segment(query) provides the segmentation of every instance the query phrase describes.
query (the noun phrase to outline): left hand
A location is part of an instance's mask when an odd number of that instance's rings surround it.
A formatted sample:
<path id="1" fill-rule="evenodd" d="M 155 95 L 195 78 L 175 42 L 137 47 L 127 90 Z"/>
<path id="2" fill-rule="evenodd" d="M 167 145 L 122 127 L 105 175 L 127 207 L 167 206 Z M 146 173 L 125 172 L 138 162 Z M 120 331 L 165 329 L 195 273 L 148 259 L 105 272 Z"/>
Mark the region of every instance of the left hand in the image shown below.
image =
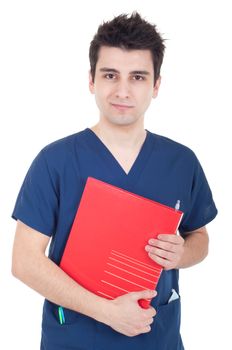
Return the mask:
<path id="1" fill-rule="evenodd" d="M 148 245 L 146 245 L 145 249 L 148 253 L 149 257 L 164 268 L 164 270 L 168 270 L 178 268 L 178 266 L 184 253 L 184 244 L 185 240 L 181 236 L 177 235 L 169 234 L 159 234 L 157 239 L 151 239 L 148 241 Z"/>

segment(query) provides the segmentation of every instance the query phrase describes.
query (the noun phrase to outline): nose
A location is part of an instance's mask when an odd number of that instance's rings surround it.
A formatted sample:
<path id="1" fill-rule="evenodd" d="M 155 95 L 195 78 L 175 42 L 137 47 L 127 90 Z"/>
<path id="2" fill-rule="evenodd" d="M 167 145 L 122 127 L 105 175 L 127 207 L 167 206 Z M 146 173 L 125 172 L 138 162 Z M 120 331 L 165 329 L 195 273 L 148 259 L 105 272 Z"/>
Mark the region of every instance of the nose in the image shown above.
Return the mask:
<path id="1" fill-rule="evenodd" d="M 130 95 L 129 85 L 127 81 L 121 79 L 121 80 L 117 82 L 115 92 L 115 97 L 119 99 L 128 99 Z"/>

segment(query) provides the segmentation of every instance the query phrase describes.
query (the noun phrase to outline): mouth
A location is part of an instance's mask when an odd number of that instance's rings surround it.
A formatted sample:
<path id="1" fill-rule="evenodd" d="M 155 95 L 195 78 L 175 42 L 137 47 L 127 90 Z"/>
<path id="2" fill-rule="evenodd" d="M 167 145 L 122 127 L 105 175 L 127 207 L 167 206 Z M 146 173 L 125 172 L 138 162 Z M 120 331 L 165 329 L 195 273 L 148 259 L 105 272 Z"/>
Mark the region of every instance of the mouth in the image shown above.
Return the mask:
<path id="1" fill-rule="evenodd" d="M 133 108 L 133 106 L 121 104 L 115 104 L 111 103 L 112 106 L 117 109 L 122 111 L 123 110 L 127 110 Z"/>

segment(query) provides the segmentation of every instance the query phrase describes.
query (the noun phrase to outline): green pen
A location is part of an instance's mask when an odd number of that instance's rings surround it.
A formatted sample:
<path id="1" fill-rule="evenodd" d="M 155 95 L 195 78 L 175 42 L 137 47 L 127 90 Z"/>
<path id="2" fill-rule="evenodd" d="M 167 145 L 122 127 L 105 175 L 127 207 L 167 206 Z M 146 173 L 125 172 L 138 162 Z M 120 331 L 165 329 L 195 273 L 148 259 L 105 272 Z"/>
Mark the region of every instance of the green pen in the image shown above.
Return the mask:
<path id="1" fill-rule="evenodd" d="M 59 316 L 59 320 L 61 325 L 65 323 L 65 319 L 64 312 L 63 308 L 60 306 L 59 305 L 58 312 Z"/>

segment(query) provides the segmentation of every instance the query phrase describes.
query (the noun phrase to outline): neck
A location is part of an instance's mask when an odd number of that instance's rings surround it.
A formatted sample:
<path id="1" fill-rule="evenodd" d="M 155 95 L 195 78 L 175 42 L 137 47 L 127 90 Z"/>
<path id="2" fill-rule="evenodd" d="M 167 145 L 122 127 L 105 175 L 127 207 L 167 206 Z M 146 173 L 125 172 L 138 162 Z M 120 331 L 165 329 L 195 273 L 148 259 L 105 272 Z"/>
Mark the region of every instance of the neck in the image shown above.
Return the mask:
<path id="1" fill-rule="evenodd" d="M 143 143 L 146 137 L 146 131 L 144 128 L 143 123 L 140 123 L 140 125 L 109 125 L 100 121 L 95 125 L 91 129 L 104 143 L 114 148 L 123 149 L 129 149 L 127 150 L 133 149 L 137 147 Z"/>

